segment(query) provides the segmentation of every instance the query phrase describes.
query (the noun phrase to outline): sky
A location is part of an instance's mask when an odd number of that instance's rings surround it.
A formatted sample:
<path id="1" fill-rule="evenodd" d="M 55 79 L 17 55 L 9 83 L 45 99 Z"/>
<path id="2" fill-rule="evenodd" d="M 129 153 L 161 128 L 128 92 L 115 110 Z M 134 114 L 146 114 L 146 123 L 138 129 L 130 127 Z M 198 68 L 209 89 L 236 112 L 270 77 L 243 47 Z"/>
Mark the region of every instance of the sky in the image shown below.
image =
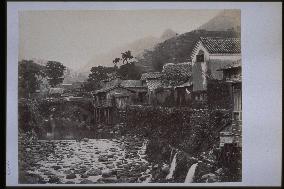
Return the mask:
<path id="1" fill-rule="evenodd" d="M 105 53 L 117 47 L 123 46 L 136 40 L 149 36 L 160 37 L 166 29 L 171 29 L 180 34 L 193 30 L 205 23 L 218 14 L 221 10 L 134 10 L 130 11 L 122 10 L 94 10 L 82 11 L 66 10 L 52 11 L 23 11 L 19 12 L 19 59 L 36 59 L 53 60 L 58 61 L 71 68 L 76 70 L 84 65 L 96 54 Z"/>

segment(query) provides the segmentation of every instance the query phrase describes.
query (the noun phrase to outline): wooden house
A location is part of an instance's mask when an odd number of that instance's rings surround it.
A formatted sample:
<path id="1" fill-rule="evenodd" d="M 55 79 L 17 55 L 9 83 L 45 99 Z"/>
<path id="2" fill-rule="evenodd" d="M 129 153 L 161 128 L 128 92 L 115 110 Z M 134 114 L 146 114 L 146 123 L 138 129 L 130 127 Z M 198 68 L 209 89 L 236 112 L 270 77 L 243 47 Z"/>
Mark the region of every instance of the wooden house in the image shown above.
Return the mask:
<path id="1" fill-rule="evenodd" d="M 230 91 L 231 109 L 230 107 L 232 118 L 232 124 L 225 128 L 220 132 L 220 144 L 221 148 L 225 144 L 234 144 L 238 147 L 241 147 L 242 141 L 241 133 L 242 127 L 242 83 L 241 64 L 241 60 L 237 60 L 231 64 L 227 65 L 217 71 L 223 71 L 223 80 L 227 85 Z"/>
<path id="2" fill-rule="evenodd" d="M 213 79 L 222 80 L 223 76 L 223 73 L 217 70 L 227 65 L 229 65 L 235 61 L 241 59 L 241 43 L 240 38 L 203 37 L 202 37 L 197 43 L 193 51 L 191 56 L 192 62 L 192 73 L 193 91 L 194 99 L 200 101 L 204 101 L 207 97 L 206 92 L 207 88 L 208 80 Z"/>
<path id="3" fill-rule="evenodd" d="M 102 89 L 93 92 L 93 100 L 95 119 L 96 123 L 106 123 L 108 124 L 115 123 L 119 117 L 118 112 L 125 112 L 125 110 L 128 105 L 139 104 L 144 104 L 148 102 L 146 96 L 147 90 L 146 86 L 142 86 L 142 81 L 138 80 L 122 80 L 119 78 L 108 81 L 104 81 Z"/>

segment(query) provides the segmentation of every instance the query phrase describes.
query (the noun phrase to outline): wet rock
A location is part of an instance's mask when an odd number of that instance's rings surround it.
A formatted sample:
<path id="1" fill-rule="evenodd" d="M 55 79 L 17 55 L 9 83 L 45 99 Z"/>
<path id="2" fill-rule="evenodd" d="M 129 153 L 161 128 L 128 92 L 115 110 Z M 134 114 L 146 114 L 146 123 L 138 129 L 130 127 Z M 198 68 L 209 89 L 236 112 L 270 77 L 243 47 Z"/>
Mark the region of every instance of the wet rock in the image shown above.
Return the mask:
<path id="1" fill-rule="evenodd" d="M 75 169 L 74 172 L 76 174 L 82 174 L 86 172 L 88 170 L 86 168 L 83 168 L 79 169 Z"/>
<path id="2" fill-rule="evenodd" d="M 134 177 L 120 177 L 122 178 L 118 179 L 118 182 L 121 183 L 135 183 L 136 182 L 138 178 Z"/>
<path id="3" fill-rule="evenodd" d="M 102 177 L 106 178 L 107 177 L 111 177 L 114 173 L 112 170 L 106 169 L 104 170 L 102 170 Z"/>
<path id="4" fill-rule="evenodd" d="M 58 170 L 62 168 L 61 166 L 56 165 L 51 167 L 52 168 L 55 170 Z"/>
<path id="5" fill-rule="evenodd" d="M 99 156 L 98 161 L 100 162 L 104 162 L 108 161 L 108 158 L 105 156 L 101 156 L 103 155 Z"/>
<path id="6" fill-rule="evenodd" d="M 61 180 L 56 176 L 50 176 L 48 182 L 51 183 L 57 183 Z"/>
<path id="7" fill-rule="evenodd" d="M 62 172 L 67 175 L 70 174 L 74 173 L 70 170 L 66 170 Z"/>
<path id="8" fill-rule="evenodd" d="M 72 173 L 68 175 L 66 175 L 66 179 L 75 179 L 76 177 L 77 176 L 73 173 Z"/>
<path id="9" fill-rule="evenodd" d="M 44 175 L 49 176 L 51 176 L 55 174 L 51 172 L 52 171 L 46 170 L 44 171 Z"/>
<path id="10" fill-rule="evenodd" d="M 167 166 L 163 166 L 162 168 L 162 172 L 166 174 L 170 173 L 169 172 L 170 167 L 166 165 Z"/>
<path id="11" fill-rule="evenodd" d="M 223 175 L 221 174 L 225 171 L 221 168 L 220 168 L 214 172 L 218 175 Z"/>
<path id="12" fill-rule="evenodd" d="M 206 174 L 201 177 L 201 180 L 205 181 L 207 183 L 217 182 L 218 179 L 216 175 L 212 173 L 208 173 L 210 174 Z"/>
<path id="13" fill-rule="evenodd" d="M 72 181 L 68 181 L 63 184 L 74 184 L 76 183 Z"/>
<path id="14" fill-rule="evenodd" d="M 107 178 L 102 178 L 98 179 L 98 182 L 109 183 L 117 183 L 118 181 L 119 180 L 115 177 L 109 177 Z"/>
<path id="15" fill-rule="evenodd" d="M 110 169 L 116 168 L 115 167 L 115 166 L 112 162 L 111 164 L 107 164 L 106 167 Z"/>
<path id="16" fill-rule="evenodd" d="M 87 179 L 85 179 L 81 181 L 80 184 L 93 184 L 96 183 L 92 181 Z"/>
<path id="17" fill-rule="evenodd" d="M 92 169 L 88 171 L 87 174 L 87 175 L 92 176 L 97 176 L 102 174 L 102 171 L 99 169 Z"/>
<path id="18" fill-rule="evenodd" d="M 79 176 L 82 178 L 88 178 L 90 176 L 86 174 L 83 174 Z"/>

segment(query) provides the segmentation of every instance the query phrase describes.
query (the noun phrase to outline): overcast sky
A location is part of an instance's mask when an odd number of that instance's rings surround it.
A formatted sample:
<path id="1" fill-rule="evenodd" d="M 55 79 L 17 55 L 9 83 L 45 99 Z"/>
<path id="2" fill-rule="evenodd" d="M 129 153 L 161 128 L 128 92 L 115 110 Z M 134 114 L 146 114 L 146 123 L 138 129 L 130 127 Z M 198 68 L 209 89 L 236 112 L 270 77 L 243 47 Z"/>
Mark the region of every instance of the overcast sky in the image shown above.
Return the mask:
<path id="1" fill-rule="evenodd" d="M 160 37 L 166 29 L 171 29 L 180 34 L 195 29 L 209 20 L 218 14 L 221 10 L 152 10 L 142 11 L 106 11 L 25 11 L 19 13 L 19 32 L 20 36 L 19 59 L 30 59 L 34 58 L 59 61 L 70 68 L 77 69 L 88 62 L 95 54 L 103 53 L 107 52 L 116 47 L 122 46 L 135 40 L 149 36 Z"/>

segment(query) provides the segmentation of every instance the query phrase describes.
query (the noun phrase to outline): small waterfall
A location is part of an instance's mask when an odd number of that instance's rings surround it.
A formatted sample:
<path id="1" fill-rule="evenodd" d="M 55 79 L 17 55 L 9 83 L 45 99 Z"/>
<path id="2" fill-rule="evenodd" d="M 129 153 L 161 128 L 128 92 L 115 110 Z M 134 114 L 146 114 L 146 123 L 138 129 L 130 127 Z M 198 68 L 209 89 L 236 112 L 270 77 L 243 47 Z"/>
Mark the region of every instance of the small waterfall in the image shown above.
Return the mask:
<path id="1" fill-rule="evenodd" d="M 170 161 L 172 158 L 172 157 L 174 149 L 172 149 L 171 152 L 170 157 Z"/>
<path id="2" fill-rule="evenodd" d="M 185 182 L 183 183 L 192 183 L 196 168 L 198 164 L 199 163 L 196 163 L 192 165 L 188 171 L 187 175 L 185 179 Z"/>
<path id="3" fill-rule="evenodd" d="M 174 171 L 175 171 L 176 165 L 176 159 L 177 153 L 175 153 L 175 154 L 171 163 L 171 164 L 170 168 L 169 173 L 166 177 L 167 181 L 169 179 L 172 179 Z"/>

